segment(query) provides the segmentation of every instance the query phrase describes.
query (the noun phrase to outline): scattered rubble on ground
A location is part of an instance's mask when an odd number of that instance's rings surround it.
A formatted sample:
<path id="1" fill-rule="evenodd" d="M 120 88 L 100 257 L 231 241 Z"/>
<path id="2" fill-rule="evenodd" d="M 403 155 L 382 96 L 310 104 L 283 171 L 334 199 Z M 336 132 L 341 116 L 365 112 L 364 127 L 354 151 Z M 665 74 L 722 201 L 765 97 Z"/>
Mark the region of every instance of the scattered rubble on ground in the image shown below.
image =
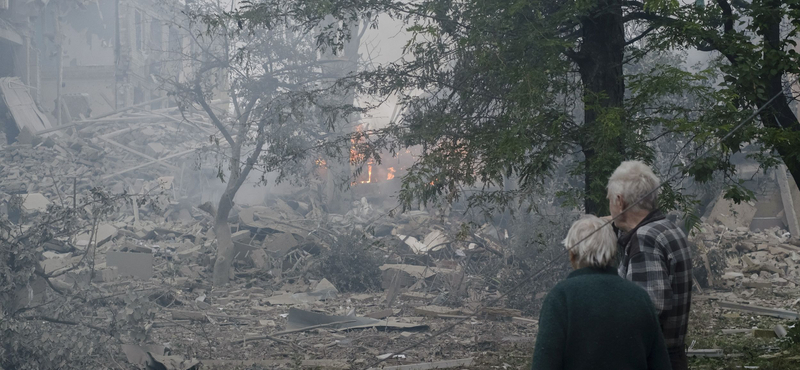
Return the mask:
<path id="1" fill-rule="evenodd" d="M 689 355 L 693 357 L 718 358 L 726 364 L 759 368 L 760 361 L 775 360 L 793 362 L 800 367 L 800 358 L 781 344 L 790 331 L 796 331 L 800 316 L 800 239 L 790 233 L 785 224 L 793 221 L 785 218 L 783 209 L 775 218 L 757 216 L 761 209 L 753 203 L 736 204 L 724 201 L 717 204 L 708 223 L 702 224 L 690 239 L 693 246 L 695 287 L 687 346 L 691 344 Z M 704 360 L 694 360 L 699 368 L 703 368 Z M 711 369 L 720 364 L 709 363 Z M 769 227 L 761 230 L 766 223 Z"/>
<path id="2" fill-rule="evenodd" d="M 483 282 L 474 267 L 487 259 L 505 262 L 510 253 L 501 242 L 508 233 L 487 224 L 466 236 L 457 237 L 463 220 L 431 210 L 410 210 L 388 217 L 388 209 L 371 195 L 380 184 L 356 186 L 351 207 L 338 214 L 329 212 L 317 192 L 307 188 L 272 195 L 259 202 L 236 205 L 229 219 L 236 252 L 234 283 L 228 289 L 210 286 L 216 248 L 212 212 L 204 196 L 210 183 L 203 173 L 174 159 L 201 151 L 208 129 L 199 116 L 184 122 L 169 108 L 154 116 L 152 112 L 119 114 L 121 122 L 87 126 L 76 124 L 59 135 L 37 136 L 2 148 L 0 167 L 0 200 L 5 214 L 24 225 L 26 216 L 47 212 L 49 206 L 76 204 L 75 197 L 98 185 L 134 199 L 77 235 L 57 238 L 43 246 L 41 268 L 60 290 L 91 282 L 95 289 L 110 295 L 128 291 L 144 292 L 156 311 L 145 319 L 143 336 L 125 341 L 118 356 L 137 366 L 172 369 L 253 367 L 274 368 L 294 367 L 336 369 L 361 368 L 383 358 L 387 369 L 459 368 L 502 362 L 518 368 L 528 362 L 537 325 L 536 319 L 511 308 L 486 306 L 500 294 Z M 791 333 L 800 308 L 800 242 L 778 223 L 789 222 L 786 212 L 764 218 L 752 203 L 736 205 L 722 201 L 693 236 L 696 288 L 690 338 L 704 334 L 720 337 L 746 336 L 777 341 Z M 362 275 L 341 276 L 347 269 L 318 269 L 328 250 L 362 243 L 359 251 L 371 255 L 362 263 L 375 263 L 373 276 L 366 265 L 353 266 Z M 47 290 L 41 280 L 20 291 L 18 305 L 34 305 L 46 301 Z M 393 356 L 392 352 L 436 334 L 459 319 L 465 322 L 427 344 Z M 737 356 L 720 348 L 692 347 L 690 356 L 710 358 Z M 91 266 L 82 261 L 90 249 L 94 255 Z M 135 198 L 150 198 L 152 207 L 139 204 Z M 357 276 L 373 284 L 346 283 Z M 99 312 L 88 320 L 102 320 L 109 312 Z M 341 289 L 367 289 L 360 293 Z M 770 226 L 762 231 L 753 225 Z M 773 351 L 764 355 L 783 356 Z"/>
<path id="3" fill-rule="evenodd" d="M 45 245 L 41 265 L 53 284 L 66 290 L 92 283 L 92 288 L 110 296 L 132 291 L 141 292 L 156 310 L 142 317 L 143 335 L 125 339 L 117 355 L 137 367 L 174 369 L 260 367 L 345 369 L 365 366 L 415 342 L 429 337 L 459 319 L 467 321 L 428 344 L 385 359 L 385 368 L 408 369 L 455 368 L 481 364 L 482 353 L 497 354 L 521 347 L 515 362 L 526 363 L 538 321 L 517 311 L 498 308 L 474 312 L 500 294 L 479 281 L 480 277 L 464 268 L 470 263 L 504 257 L 498 238 L 486 227 L 462 241 L 455 237 L 461 220 L 441 217 L 434 210 L 410 210 L 390 217 L 380 201 L 371 201 L 372 184 L 362 185 L 350 209 L 339 215 L 327 212 L 318 194 L 308 188 L 270 196 L 258 205 L 236 204 L 229 221 L 236 251 L 234 284 L 226 289 L 210 286 L 216 248 L 212 219 L 204 198 L 202 173 L 174 159 L 200 151 L 207 136 L 201 117 L 194 117 L 190 123 L 180 121 L 175 110 L 163 110 L 159 116 L 171 116 L 171 120 L 156 119 L 152 112 L 120 114 L 106 124 L 87 126 L 76 124 L 58 134 L 36 136 L 1 148 L 0 199 L 7 214 L 31 215 L 47 212 L 49 205 L 71 206 L 88 190 L 98 186 L 133 199 L 76 235 L 59 237 Z M 364 292 L 342 292 L 330 281 L 342 281 L 348 276 L 319 276 L 315 269 L 327 250 L 357 233 L 375 261 L 372 285 L 346 284 L 346 288 L 373 287 Z M 18 305 L 34 305 L 47 300 L 48 291 L 34 283 L 20 291 Z M 101 322 L 119 313 L 101 311 L 85 320 Z M 150 205 L 140 205 L 135 197 L 150 198 Z M 26 223 L 26 216 L 14 222 Z"/>

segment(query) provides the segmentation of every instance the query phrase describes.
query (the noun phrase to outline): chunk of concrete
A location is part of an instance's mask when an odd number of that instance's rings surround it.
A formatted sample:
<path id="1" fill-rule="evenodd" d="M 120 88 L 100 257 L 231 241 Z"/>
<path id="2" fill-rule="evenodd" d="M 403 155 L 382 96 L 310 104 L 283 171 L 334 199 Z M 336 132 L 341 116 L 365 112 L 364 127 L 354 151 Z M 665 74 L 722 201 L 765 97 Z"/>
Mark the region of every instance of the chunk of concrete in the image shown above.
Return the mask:
<path id="1" fill-rule="evenodd" d="M 149 279 L 154 276 L 153 266 L 154 258 L 153 254 L 145 253 L 117 252 L 115 251 L 106 253 L 106 264 L 110 267 L 116 267 L 119 275 L 122 276 L 130 276 L 142 279 Z"/>
<path id="2" fill-rule="evenodd" d="M 266 236 L 263 243 L 263 244 L 269 254 L 275 257 L 281 257 L 285 255 L 294 248 L 298 246 L 298 242 L 291 233 L 278 233 Z"/>
<path id="3" fill-rule="evenodd" d="M 757 209 L 754 205 L 748 202 L 743 202 L 736 204 L 731 200 L 725 199 L 721 195 L 718 199 L 711 212 L 710 224 L 717 222 L 732 230 L 742 227 L 750 229 L 750 224 L 753 218 L 756 213 Z"/>
<path id="4" fill-rule="evenodd" d="M 153 157 L 160 157 L 166 150 L 166 149 L 162 144 L 153 142 L 154 143 L 151 143 L 147 144 L 146 150 L 146 154 L 147 154 Z"/>
<path id="5" fill-rule="evenodd" d="M 118 229 L 110 224 L 104 223 L 97 226 L 96 234 L 94 238 L 96 246 L 100 246 L 104 244 L 109 241 L 118 234 Z M 75 245 L 79 247 L 87 247 L 90 243 L 90 238 L 92 237 L 91 230 L 83 232 L 75 237 Z"/>
<path id="6" fill-rule="evenodd" d="M 51 203 L 43 194 L 39 193 L 30 193 L 28 194 L 22 195 L 23 201 L 22 207 L 25 211 L 32 212 L 43 212 L 47 210 L 47 206 Z"/>

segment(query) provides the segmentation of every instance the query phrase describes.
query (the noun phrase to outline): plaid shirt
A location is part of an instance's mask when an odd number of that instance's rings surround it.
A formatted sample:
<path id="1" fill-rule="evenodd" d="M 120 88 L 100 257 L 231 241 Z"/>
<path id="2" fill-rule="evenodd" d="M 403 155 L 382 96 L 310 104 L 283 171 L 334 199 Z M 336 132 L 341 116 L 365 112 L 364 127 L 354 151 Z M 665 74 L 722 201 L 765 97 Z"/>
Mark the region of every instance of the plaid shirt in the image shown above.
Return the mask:
<path id="1" fill-rule="evenodd" d="M 645 289 L 655 305 L 667 348 L 683 348 L 688 324 L 692 285 L 692 265 L 690 252 L 685 233 L 665 217 L 659 210 L 654 210 L 635 228 L 627 233 L 621 233 L 618 242 L 624 252 L 618 271 L 620 276 L 639 285 Z"/>

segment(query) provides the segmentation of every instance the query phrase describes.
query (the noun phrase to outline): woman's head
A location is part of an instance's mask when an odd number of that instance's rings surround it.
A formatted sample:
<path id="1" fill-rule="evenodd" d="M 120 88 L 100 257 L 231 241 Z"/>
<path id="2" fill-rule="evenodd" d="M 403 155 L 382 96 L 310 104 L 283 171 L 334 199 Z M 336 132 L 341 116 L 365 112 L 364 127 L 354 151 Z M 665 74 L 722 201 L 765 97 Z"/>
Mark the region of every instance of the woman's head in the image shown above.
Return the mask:
<path id="1" fill-rule="evenodd" d="M 617 250 L 616 243 L 617 239 L 610 224 L 606 225 L 606 221 L 592 215 L 586 215 L 573 223 L 563 243 L 569 252 L 570 256 L 570 261 L 575 269 L 586 267 L 605 267 L 611 265 L 615 258 Z"/>

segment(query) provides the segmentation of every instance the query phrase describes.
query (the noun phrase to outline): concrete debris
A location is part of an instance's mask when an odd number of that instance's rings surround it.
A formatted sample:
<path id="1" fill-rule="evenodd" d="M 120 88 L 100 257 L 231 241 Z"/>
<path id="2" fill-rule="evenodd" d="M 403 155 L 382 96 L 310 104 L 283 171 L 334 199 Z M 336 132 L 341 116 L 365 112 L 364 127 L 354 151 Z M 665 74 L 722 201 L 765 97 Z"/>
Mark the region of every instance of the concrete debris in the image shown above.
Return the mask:
<path id="1" fill-rule="evenodd" d="M 22 206 L 25 211 L 32 212 L 44 212 L 47 210 L 47 206 L 50 205 L 50 201 L 41 193 L 32 193 L 23 195 L 23 202 Z"/>
<path id="2" fill-rule="evenodd" d="M 329 327 L 341 330 L 376 328 L 387 330 L 425 330 L 429 325 L 406 322 L 402 322 L 397 319 L 380 320 L 364 317 L 350 316 L 328 315 L 306 311 L 294 308 L 290 308 L 288 317 L 287 329 L 300 329 L 319 325 L 334 324 Z"/>
<path id="3" fill-rule="evenodd" d="M 117 252 L 113 251 L 106 254 L 106 264 L 110 267 L 116 267 L 120 276 L 129 276 L 141 279 L 149 279 L 154 276 L 154 272 L 153 268 L 154 258 L 153 254 L 147 253 Z"/>
<path id="4" fill-rule="evenodd" d="M 412 364 L 392 366 L 381 366 L 380 369 L 387 370 L 420 370 L 441 369 L 462 367 L 469 366 L 473 364 L 474 360 L 473 358 L 464 358 L 466 359 L 461 359 L 441 361 L 436 362 Z"/>
<path id="5" fill-rule="evenodd" d="M 718 303 L 720 308 L 743 311 L 761 315 L 772 316 L 779 318 L 795 320 L 800 318 L 800 314 L 796 312 L 785 310 L 768 308 L 764 307 L 722 301 Z"/>
<path id="6" fill-rule="evenodd" d="M 725 352 L 721 349 L 691 349 L 687 351 L 687 357 L 723 357 Z"/>

